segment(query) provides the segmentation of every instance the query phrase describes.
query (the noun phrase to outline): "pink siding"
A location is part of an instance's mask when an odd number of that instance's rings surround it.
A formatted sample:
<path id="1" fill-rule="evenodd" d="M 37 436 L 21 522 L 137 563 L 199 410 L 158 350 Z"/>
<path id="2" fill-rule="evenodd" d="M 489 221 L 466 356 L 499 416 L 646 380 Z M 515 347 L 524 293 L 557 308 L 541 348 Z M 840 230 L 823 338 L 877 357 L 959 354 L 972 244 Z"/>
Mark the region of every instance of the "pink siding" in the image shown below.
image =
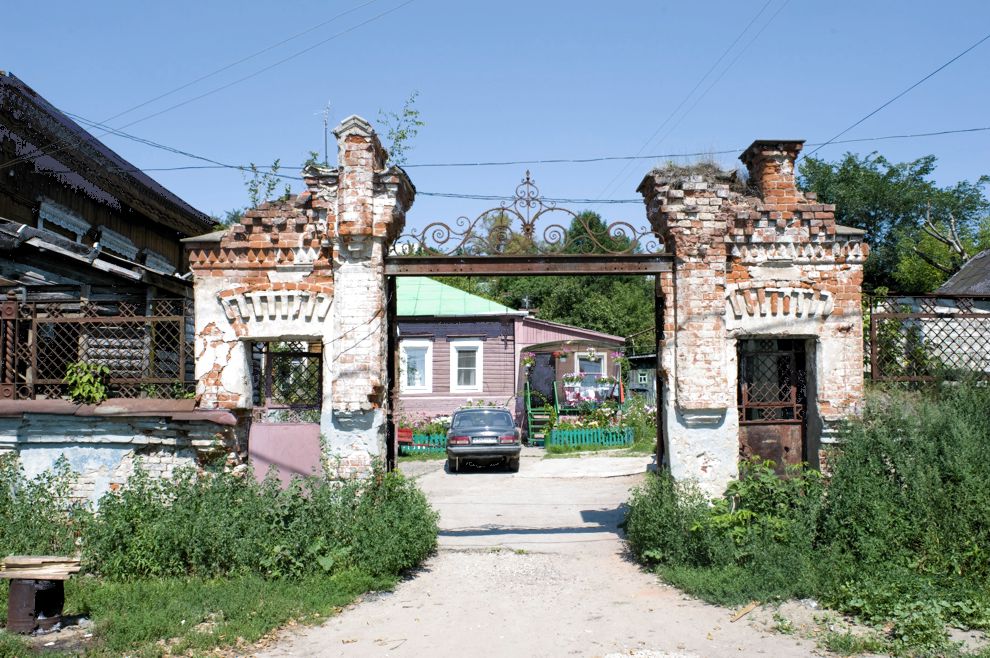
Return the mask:
<path id="1" fill-rule="evenodd" d="M 249 461 L 258 480 L 263 480 L 272 466 L 276 467 L 278 476 L 283 488 L 288 486 L 293 477 L 317 475 L 321 472 L 321 463 L 320 428 L 319 424 L 272 424 L 255 422 L 251 425 L 248 444 Z"/>
<path id="2" fill-rule="evenodd" d="M 518 318 L 515 323 L 515 335 L 517 344 L 522 350 L 531 345 L 562 341 L 581 340 L 596 343 L 608 343 L 620 347 L 625 343 L 623 338 L 597 332 L 548 323 L 544 323 L 527 318 Z"/>
<path id="3" fill-rule="evenodd" d="M 433 340 L 432 381 L 432 391 L 421 393 L 400 392 L 400 414 L 410 418 L 432 417 L 448 415 L 454 410 L 470 401 L 476 402 L 481 401 L 500 405 L 507 404 L 510 409 L 515 407 L 516 363 L 515 344 L 511 335 L 504 336 L 489 334 L 482 342 L 482 392 L 455 392 L 450 390 L 451 342 L 441 335 L 435 336 Z M 452 336 L 460 329 L 451 329 Z M 476 338 L 468 337 L 470 341 Z"/>

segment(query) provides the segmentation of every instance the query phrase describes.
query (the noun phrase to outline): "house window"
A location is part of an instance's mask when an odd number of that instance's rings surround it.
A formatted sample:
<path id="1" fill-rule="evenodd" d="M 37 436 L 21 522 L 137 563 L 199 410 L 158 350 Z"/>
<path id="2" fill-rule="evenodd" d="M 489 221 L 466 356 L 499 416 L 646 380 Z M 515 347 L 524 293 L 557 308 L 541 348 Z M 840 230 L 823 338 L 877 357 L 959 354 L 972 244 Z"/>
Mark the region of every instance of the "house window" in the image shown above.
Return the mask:
<path id="1" fill-rule="evenodd" d="M 483 342 L 475 340 L 459 340 L 450 342 L 450 378 L 450 391 L 463 391 L 478 392 L 482 391 L 483 379 Z"/>
<path id="2" fill-rule="evenodd" d="M 426 340 L 401 340 L 400 345 L 401 391 L 406 392 L 432 392 L 432 341 Z"/>
<path id="3" fill-rule="evenodd" d="M 602 354 L 579 353 L 575 362 L 575 373 L 582 372 L 588 375 L 594 375 L 597 377 L 601 376 L 605 371 L 605 356 Z"/>
<path id="4" fill-rule="evenodd" d="M 638 383 L 641 385 L 648 385 L 648 371 L 642 371 L 638 371 Z"/>

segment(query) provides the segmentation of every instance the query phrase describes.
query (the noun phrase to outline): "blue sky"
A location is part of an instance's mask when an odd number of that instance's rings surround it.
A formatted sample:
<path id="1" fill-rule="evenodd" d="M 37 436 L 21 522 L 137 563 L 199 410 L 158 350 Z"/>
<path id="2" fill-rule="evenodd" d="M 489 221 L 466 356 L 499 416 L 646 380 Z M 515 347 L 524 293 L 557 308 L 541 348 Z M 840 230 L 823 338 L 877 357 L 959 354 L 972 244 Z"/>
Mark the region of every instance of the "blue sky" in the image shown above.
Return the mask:
<path id="1" fill-rule="evenodd" d="M 123 129 L 132 134 L 225 162 L 269 164 L 279 157 L 288 173 L 324 143 L 321 110 L 330 101 L 332 125 L 352 113 L 376 122 L 379 109 L 398 109 L 413 90 L 420 92 L 417 106 L 426 122 L 408 156 L 408 164 L 741 150 L 758 137 L 826 140 L 990 32 L 990 2 L 748 0 L 731 2 L 623 2 L 547 1 L 455 2 L 451 0 L 401 0 L 293 1 L 47 2 L 4 0 L 0 69 L 11 71 L 60 108 L 97 122 L 295 35 L 350 8 L 355 11 L 206 80 L 109 122 L 116 128 L 232 82 L 326 39 L 327 43 L 252 78 Z M 847 135 L 852 138 L 990 126 L 990 40 Z M 825 147 L 817 154 L 834 160 L 847 150 L 878 151 L 896 161 L 937 154 L 939 183 L 946 184 L 990 173 L 990 132 Z M 550 197 L 634 199 L 637 183 L 655 162 L 644 160 L 628 166 L 621 162 L 529 166 L 543 193 Z M 408 168 L 420 192 L 510 195 L 528 166 Z M 228 170 L 187 170 L 150 174 L 195 206 L 214 215 L 248 203 L 242 174 Z M 408 218 L 412 226 L 479 213 L 492 202 L 419 196 Z M 102 138 L 128 160 L 145 169 L 196 165 L 189 159 L 110 135 Z M 641 204 L 585 205 L 612 219 L 643 220 Z M 755 16 L 756 20 L 692 96 L 687 95 Z M 728 167 L 737 165 L 733 154 L 716 156 Z M 682 101 L 681 112 L 656 132 Z"/>

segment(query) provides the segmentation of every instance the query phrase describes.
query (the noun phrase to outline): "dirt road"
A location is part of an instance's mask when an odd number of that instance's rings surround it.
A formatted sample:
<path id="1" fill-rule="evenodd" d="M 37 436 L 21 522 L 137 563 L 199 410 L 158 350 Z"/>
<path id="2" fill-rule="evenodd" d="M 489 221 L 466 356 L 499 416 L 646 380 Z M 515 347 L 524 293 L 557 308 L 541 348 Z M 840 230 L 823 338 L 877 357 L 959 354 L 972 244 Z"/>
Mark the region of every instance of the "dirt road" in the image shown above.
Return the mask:
<path id="1" fill-rule="evenodd" d="M 635 652 L 653 656 L 815 656 L 812 642 L 760 631 L 742 621 L 730 624 L 730 611 L 697 602 L 662 584 L 629 560 L 617 526 L 629 489 L 643 478 L 643 474 L 619 477 L 577 477 L 582 469 L 599 474 L 614 470 L 614 463 L 558 464 L 525 457 L 519 475 L 480 469 L 458 474 L 445 473 L 441 462 L 408 464 L 441 516 L 440 548 L 437 554 L 391 593 L 367 598 L 321 626 L 292 631 L 261 656 L 513 656 L 599 656 Z"/>

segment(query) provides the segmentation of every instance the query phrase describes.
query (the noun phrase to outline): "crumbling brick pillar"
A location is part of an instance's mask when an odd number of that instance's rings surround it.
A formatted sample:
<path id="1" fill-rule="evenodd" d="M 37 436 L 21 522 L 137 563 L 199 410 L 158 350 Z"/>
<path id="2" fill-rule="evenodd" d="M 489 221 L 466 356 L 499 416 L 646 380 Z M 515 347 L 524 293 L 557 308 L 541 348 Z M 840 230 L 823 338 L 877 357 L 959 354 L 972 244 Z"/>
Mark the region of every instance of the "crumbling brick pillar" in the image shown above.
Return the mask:
<path id="1" fill-rule="evenodd" d="M 863 392 L 861 284 L 863 262 L 868 254 L 862 231 L 836 225 L 833 207 L 796 188 L 794 166 L 802 141 L 757 141 L 740 156 L 749 169 L 748 186 L 733 173 L 708 165 L 654 170 L 640 184 L 651 224 L 665 242 L 674 262 L 670 278 L 661 281 L 666 307 L 664 338 L 658 345 L 665 384 L 664 416 L 665 456 L 676 479 L 696 479 L 709 495 L 720 495 L 727 483 L 738 475 L 738 459 L 744 442 L 739 419 L 739 368 L 736 344 L 749 339 L 803 341 L 807 356 L 807 403 L 803 413 L 802 453 L 814 467 L 820 447 L 835 441 L 840 423 L 858 413 Z"/>
<path id="2" fill-rule="evenodd" d="M 384 458 L 387 414 L 387 305 L 383 257 L 404 225 L 405 213 L 413 199 L 413 189 L 402 169 L 385 167 L 386 154 L 370 125 L 363 119 L 352 115 L 335 129 L 339 151 L 339 183 L 336 240 L 333 246 L 333 268 L 337 294 L 334 321 L 333 367 L 330 374 L 332 383 L 331 415 L 323 421 L 330 426 L 330 449 L 340 472 L 346 476 L 367 471 L 372 457 Z"/>
<path id="3" fill-rule="evenodd" d="M 242 220 L 228 229 L 186 240 L 191 269 L 195 275 L 197 397 L 200 408 L 253 409 L 250 342 L 303 341 L 322 345 L 323 367 L 320 431 L 325 440 L 327 466 L 331 475 L 349 477 L 367 474 L 374 459 L 385 456 L 386 380 L 386 312 L 384 254 L 401 230 L 416 190 L 399 167 L 386 167 L 386 155 L 369 123 L 353 115 L 337 126 L 338 167 L 309 166 L 303 173 L 307 188 L 297 196 L 268 202 L 246 212 Z"/>
<path id="4" fill-rule="evenodd" d="M 737 443 L 735 435 L 734 398 L 728 366 L 727 346 L 723 318 L 725 299 L 726 239 L 731 208 L 724 207 L 730 190 L 728 175 L 705 176 L 690 170 L 670 169 L 647 177 L 639 189 L 645 199 L 651 223 L 674 257 L 672 276 L 664 288 L 667 315 L 663 341 L 658 345 L 665 393 L 665 455 L 675 479 L 696 478 L 703 484 L 715 483 L 712 491 L 737 475 Z"/>

